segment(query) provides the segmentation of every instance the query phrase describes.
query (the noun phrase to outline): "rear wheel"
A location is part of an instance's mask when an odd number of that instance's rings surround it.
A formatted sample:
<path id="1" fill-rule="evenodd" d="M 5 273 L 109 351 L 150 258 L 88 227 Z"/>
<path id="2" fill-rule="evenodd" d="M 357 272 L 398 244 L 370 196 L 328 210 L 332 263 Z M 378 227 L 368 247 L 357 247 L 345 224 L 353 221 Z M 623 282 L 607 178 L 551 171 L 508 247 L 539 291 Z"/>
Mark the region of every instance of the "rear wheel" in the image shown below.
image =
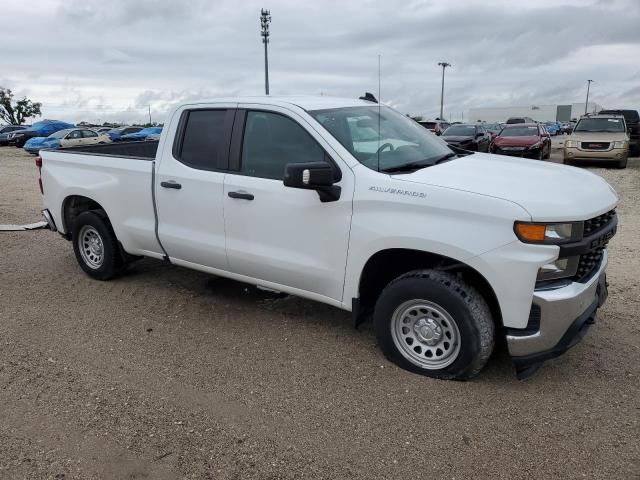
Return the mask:
<path id="1" fill-rule="evenodd" d="M 73 224 L 72 233 L 72 240 L 75 256 L 83 271 L 93 278 L 100 280 L 108 280 L 118 275 L 123 265 L 116 237 L 106 217 L 94 211 L 86 211 L 77 216 Z"/>
<path id="2" fill-rule="evenodd" d="M 382 292 L 376 304 L 374 315 L 374 321 L 377 338 L 383 352 L 388 359 L 405 369 L 430 377 L 462 380 L 471 378 L 478 374 L 491 355 L 494 345 L 494 324 L 488 307 L 483 297 L 472 287 L 453 275 L 435 270 L 420 270 L 407 273 L 391 282 Z"/>

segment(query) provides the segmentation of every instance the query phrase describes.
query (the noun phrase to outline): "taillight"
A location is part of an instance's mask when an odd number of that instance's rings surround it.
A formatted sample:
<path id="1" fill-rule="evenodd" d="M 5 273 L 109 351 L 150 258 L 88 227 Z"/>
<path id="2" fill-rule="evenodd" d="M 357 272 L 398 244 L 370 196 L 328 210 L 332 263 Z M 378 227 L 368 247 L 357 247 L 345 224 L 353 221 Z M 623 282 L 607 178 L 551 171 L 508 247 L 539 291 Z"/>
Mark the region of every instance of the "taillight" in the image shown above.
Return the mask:
<path id="1" fill-rule="evenodd" d="M 41 174 L 42 164 L 42 158 L 38 155 L 35 159 L 35 164 L 39 171 L 39 177 L 38 181 L 41 194 L 44 194 Z"/>

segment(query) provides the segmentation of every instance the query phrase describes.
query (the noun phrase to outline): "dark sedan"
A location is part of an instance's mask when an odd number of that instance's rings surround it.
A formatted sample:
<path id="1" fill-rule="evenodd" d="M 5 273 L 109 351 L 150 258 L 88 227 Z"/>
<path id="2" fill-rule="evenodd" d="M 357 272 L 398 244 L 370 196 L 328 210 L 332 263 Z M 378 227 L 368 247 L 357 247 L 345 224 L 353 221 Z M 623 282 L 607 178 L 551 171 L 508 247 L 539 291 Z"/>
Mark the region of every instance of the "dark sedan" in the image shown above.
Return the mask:
<path id="1" fill-rule="evenodd" d="M 451 126 L 444 131 L 441 138 L 446 141 L 449 145 L 467 150 L 482 152 L 489 152 L 491 137 L 490 135 L 481 124 L 457 124 Z"/>
<path id="2" fill-rule="evenodd" d="M 0 146 L 7 146 L 9 143 L 8 137 L 10 132 L 18 131 L 19 130 L 23 130 L 29 127 L 28 125 L 9 125 L 5 126 L 0 126 Z"/>
<path id="3" fill-rule="evenodd" d="M 530 124 L 517 124 L 507 125 L 493 141 L 492 146 L 492 153 L 506 155 L 533 158 L 541 160 L 550 158 L 551 149 L 551 141 L 549 133 L 539 124 Z"/>

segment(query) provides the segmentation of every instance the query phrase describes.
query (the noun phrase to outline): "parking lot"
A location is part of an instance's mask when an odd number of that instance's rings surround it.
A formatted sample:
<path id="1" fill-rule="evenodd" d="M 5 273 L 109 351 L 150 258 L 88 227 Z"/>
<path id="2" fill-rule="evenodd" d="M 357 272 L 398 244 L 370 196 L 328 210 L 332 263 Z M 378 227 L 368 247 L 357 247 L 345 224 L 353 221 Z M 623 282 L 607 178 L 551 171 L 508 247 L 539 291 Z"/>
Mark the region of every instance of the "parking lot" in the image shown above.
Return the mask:
<path id="1" fill-rule="evenodd" d="M 349 313 L 310 301 L 272 294 L 235 282 L 146 259 L 134 264 L 126 276 L 107 283 L 91 280 L 78 268 L 70 243 L 46 230 L 0 234 L 0 478 L 150 478 L 228 479 L 267 478 L 568 478 L 640 479 L 640 159 L 634 157 L 625 171 L 589 165 L 589 170 L 607 179 L 620 194 L 619 230 L 610 247 L 610 295 L 588 337 L 561 358 L 548 362 L 535 376 L 524 382 L 517 381 L 504 348 L 496 353 L 480 376 L 469 382 L 438 381 L 411 374 L 388 362 L 377 348 L 371 324 L 354 331 Z M 0 225 L 38 222 L 41 200 L 33 158 L 20 149 L 0 147 Z M 551 161 L 560 159 L 557 147 Z"/>

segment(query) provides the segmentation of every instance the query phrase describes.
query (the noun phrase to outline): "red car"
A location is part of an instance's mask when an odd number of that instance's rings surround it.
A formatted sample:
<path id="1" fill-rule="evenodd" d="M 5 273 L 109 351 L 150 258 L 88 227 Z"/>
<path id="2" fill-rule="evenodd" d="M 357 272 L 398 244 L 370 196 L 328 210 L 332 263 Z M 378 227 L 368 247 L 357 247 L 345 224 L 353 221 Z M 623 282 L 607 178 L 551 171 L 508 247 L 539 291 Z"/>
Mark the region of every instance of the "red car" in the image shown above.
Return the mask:
<path id="1" fill-rule="evenodd" d="M 534 123 L 527 123 L 523 124 L 509 124 L 494 138 L 491 147 L 491 152 L 495 154 L 533 158 L 541 160 L 550 158 L 551 148 L 551 139 L 549 134 L 542 125 Z"/>
<path id="2" fill-rule="evenodd" d="M 433 133 L 439 136 L 451 125 L 449 123 L 441 120 L 427 121 L 422 121 L 421 119 L 418 123 L 429 130 Z"/>

